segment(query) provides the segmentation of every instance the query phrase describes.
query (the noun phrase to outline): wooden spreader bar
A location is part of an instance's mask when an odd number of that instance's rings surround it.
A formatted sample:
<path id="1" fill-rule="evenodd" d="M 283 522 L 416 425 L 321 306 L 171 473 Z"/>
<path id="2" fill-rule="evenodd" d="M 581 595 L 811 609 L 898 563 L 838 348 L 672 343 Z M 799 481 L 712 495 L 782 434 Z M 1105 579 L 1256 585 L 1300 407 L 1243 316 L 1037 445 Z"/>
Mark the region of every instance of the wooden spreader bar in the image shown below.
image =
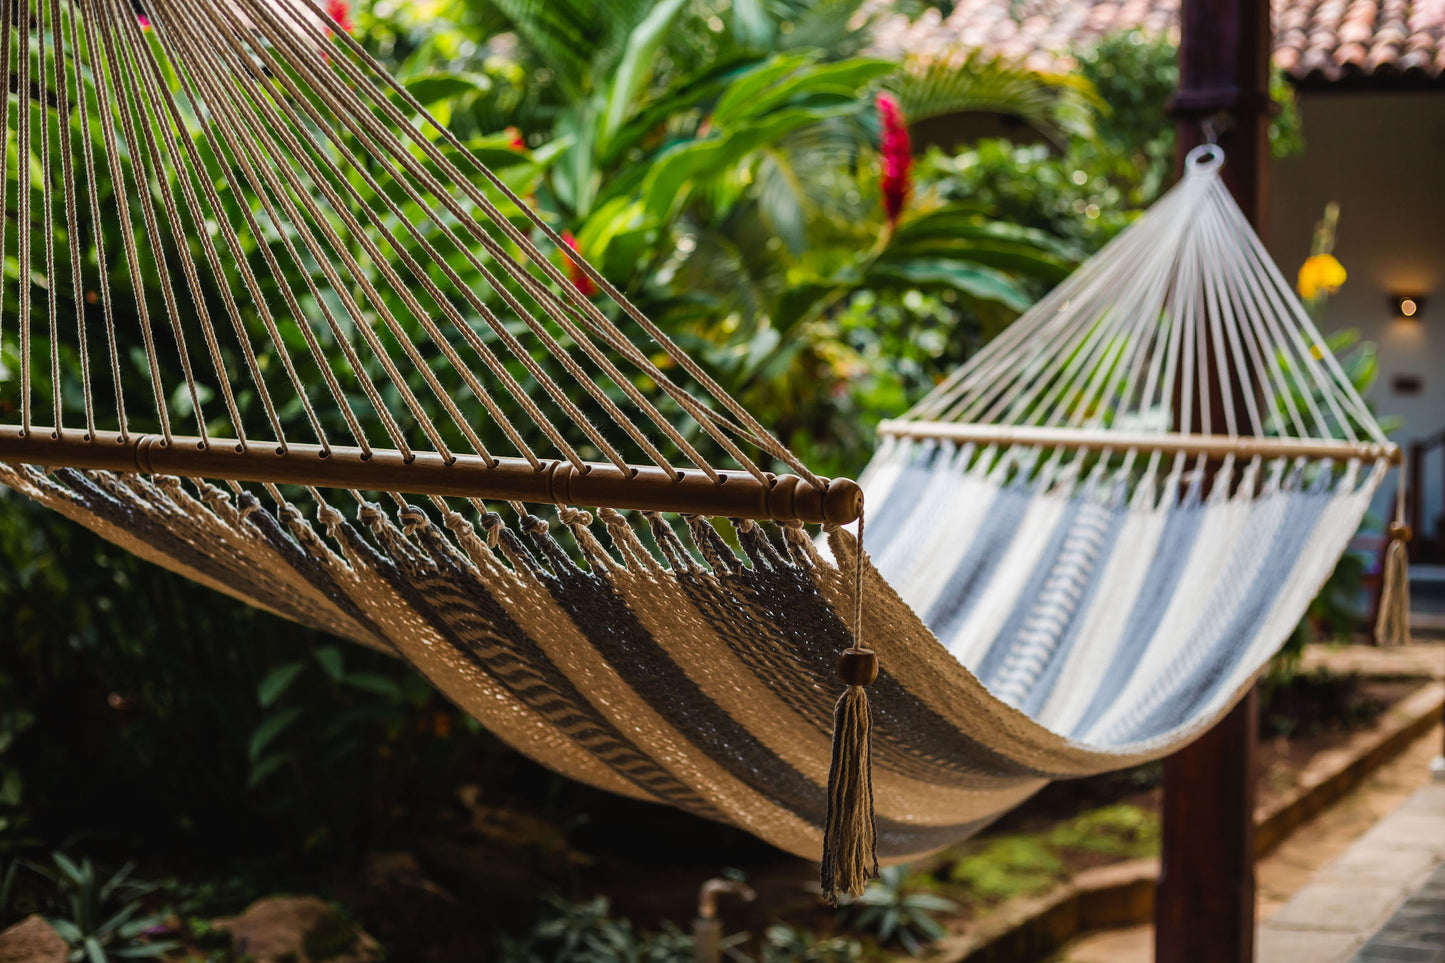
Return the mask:
<path id="1" fill-rule="evenodd" d="M 1031 446 L 1102 450 L 1196 454 L 1214 458 L 1291 457 L 1374 460 L 1385 457 L 1392 464 L 1399 464 L 1403 455 L 1398 445 L 1339 440 L 1167 433 L 1127 432 L 1035 426 L 1013 426 L 902 420 L 886 420 L 879 424 L 878 433 L 883 436 L 943 440 L 1005 446 Z"/>
<path id="2" fill-rule="evenodd" d="M 772 476 L 768 486 L 746 471 L 719 471 L 722 484 L 696 470 L 686 471 L 680 480 L 655 467 L 633 467 L 630 476 L 612 464 L 588 464 L 583 472 L 567 461 L 543 460 L 540 470 L 521 458 L 499 458 L 493 463 L 475 455 L 456 455 L 450 464 L 438 453 L 416 451 L 409 462 L 400 451 L 373 449 L 369 456 L 359 448 L 332 446 L 327 454 L 320 446 L 250 442 L 244 449 L 236 440 L 173 436 L 169 446 L 161 435 L 97 432 L 87 441 L 84 430 L 32 427 L 28 433 L 16 426 L 0 426 L 0 462 L 283 484 L 544 503 L 838 525 L 855 522 L 862 511 L 862 491 L 855 481 L 842 478 L 826 480 L 821 488 L 795 475 Z"/>

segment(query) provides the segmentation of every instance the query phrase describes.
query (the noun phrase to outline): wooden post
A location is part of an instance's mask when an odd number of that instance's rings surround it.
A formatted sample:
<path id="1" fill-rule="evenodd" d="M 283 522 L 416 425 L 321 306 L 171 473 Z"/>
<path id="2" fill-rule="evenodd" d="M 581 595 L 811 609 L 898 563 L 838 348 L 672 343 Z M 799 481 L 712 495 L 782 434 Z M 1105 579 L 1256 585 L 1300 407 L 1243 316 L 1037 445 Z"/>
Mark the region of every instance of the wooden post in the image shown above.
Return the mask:
<path id="1" fill-rule="evenodd" d="M 1253 960 L 1255 928 L 1255 837 L 1253 817 L 1255 794 L 1255 746 L 1257 735 L 1257 689 L 1251 689 L 1250 694 L 1207 734 L 1165 760 L 1161 874 L 1156 891 L 1155 924 L 1155 963 L 1230 963 Z"/>
<path id="2" fill-rule="evenodd" d="M 1253 690 L 1217 726 L 1164 762 L 1162 861 L 1155 908 L 1155 956 L 1157 963 L 1242 963 L 1253 960 L 1255 928 L 1254 822 L 1258 692 Z M 1270 26 L 1268 0 L 1183 0 L 1181 12 L 1180 83 L 1172 106 L 1178 121 L 1179 158 L 1205 139 L 1206 126 L 1212 128 L 1227 157 L 1222 179 L 1257 232 L 1265 222 L 1268 143 Z M 1215 377 L 1225 377 L 1231 366 L 1215 359 Z"/>

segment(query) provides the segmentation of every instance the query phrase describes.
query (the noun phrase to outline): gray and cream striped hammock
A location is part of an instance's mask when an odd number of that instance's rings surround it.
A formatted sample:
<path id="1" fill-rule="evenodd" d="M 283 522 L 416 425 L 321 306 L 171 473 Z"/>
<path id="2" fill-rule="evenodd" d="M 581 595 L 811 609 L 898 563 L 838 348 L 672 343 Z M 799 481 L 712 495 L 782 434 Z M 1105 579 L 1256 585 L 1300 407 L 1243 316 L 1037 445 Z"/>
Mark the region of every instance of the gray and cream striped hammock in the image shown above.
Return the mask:
<path id="1" fill-rule="evenodd" d="M 854 891 L 872 868 L 870 815 L 881 858 L 909 858 L 965 837 L 1051 780 L 1125 767 L 1173 752 L 1228 710 L 1295 626 L 1346 546 L 1395 453 L 1215 174 L 1223 155 L 1207 148 L 1155 207 L 900 420 L 883 425 L 884 444 L 865 474 L 872 565 L 844 526 L 862 517 L 858 485 L 815 476 L 539 217 L 309 0 L 147 0 L 143 23 L 127 0 L 24 0 L 0 21 L 0 74 L 12 77 L 3 183 L 5 284 L 0 344 L 15 363 L 1 388 L 0 481 L 147 559 L 265 610 L 400 657 L 510 745 L 573 779 L 743 827 L 786 850 L 816 859 L 826 840 L 825 886 Z M 554 262 L 557 250 L 602 296 L 586 298 Z"/>

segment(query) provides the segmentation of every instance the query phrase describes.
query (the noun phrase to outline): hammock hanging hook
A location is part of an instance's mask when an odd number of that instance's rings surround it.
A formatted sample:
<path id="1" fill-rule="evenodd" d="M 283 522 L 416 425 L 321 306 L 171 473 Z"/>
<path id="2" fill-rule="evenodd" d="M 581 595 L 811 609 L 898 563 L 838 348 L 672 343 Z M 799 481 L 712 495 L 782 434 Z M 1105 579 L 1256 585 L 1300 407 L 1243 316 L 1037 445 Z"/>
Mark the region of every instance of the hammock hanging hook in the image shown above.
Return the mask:
<path id="1" fill-rule="evenodd" d="M 1203 118 L 1201 122 L 1201 128 L 1205 145 L 1215 145 L 1218 143 L 1219 121 L 1216 115 L 1210 115 Z"/>

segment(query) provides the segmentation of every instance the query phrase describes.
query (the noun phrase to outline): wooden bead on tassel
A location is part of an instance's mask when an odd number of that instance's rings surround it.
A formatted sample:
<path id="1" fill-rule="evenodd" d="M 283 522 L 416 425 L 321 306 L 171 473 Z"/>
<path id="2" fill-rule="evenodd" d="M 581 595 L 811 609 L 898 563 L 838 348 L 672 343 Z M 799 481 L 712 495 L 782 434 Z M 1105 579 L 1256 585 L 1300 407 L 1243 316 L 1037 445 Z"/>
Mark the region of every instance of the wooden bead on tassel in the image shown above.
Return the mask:
<path id="1" fill-rule="evenodd" d="M 870 649 L 848 648 L 839 657 L 839 674 L 844 683 L 851 686 L 868 686 L 876 680 L 879 670 L 876 654 Z"/>

